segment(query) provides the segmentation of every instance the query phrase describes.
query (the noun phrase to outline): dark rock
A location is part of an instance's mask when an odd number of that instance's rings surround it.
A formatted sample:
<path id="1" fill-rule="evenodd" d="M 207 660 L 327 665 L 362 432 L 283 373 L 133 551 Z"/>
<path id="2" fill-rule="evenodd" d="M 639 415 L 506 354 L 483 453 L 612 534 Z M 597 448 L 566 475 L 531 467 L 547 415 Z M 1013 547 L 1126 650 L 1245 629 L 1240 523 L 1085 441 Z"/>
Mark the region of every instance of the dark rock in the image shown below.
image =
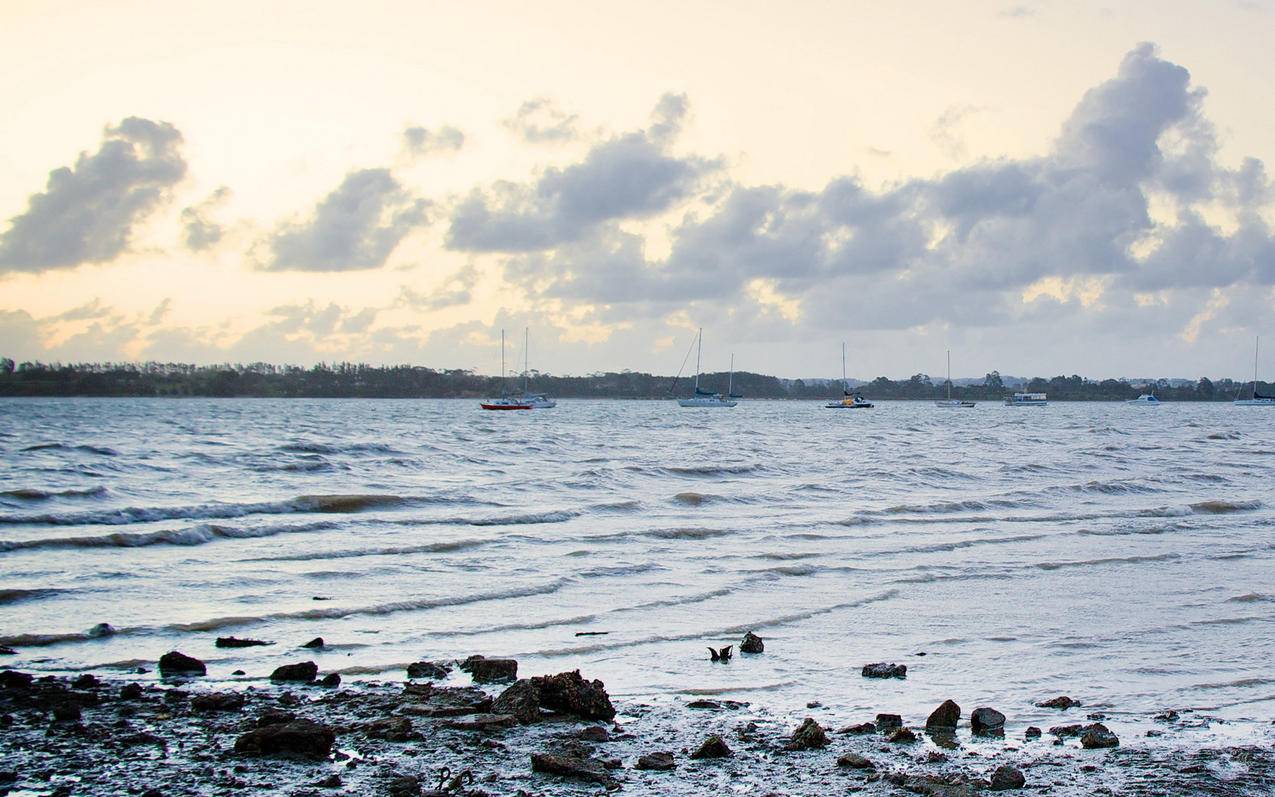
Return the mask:
<path id="1" fill-rule="evenodd" d="M 321 637 L 317 637 L 305 643 L 300 647 L 311 649 L 320 649 L 325 647 L 325 640 Z"/>
<path id="2" fill-rule="evenodd" d="M 740 653 L 757 654 L 764 652 L 764 644 L 763 640 L 751 631 L 748 631 L 739 645 Z"/>
<path id="3" fill-rule="evenodd" d="M 994 791 L 1013 790 L 1023 788 L 1026 783 L 1025 775 L 1017 768 L 1007 765 L 1000 765 L 992 774 L 990 780 L 990 789 Z"/>
<path id="4" fill-rule="evenodd" d="M 902 720 L 901 715 L 884 713 L 877 713 L 875 725 L 877 729 L 883 733 L 892 729 L 902 727 Z"/>
<path id="5" fill-rule="evenodd" d="M 80 706 L 76 703 L 72 701 L 63 701 L 54 704 L 52 708 L 53 718 L 57 721 L 68 722 L 77 721 L 81 719 L 82 714 Z"/>
<path id="6" fill-rule="evenodd" d="M 72 684 L 73 688 L 82 690 L 93 689 L 100 685 L 99 679 L 94 675 L 90 673 L 85 673 L 75 678 Z"/>
<path id="7" fill-rule="evenodd" d="M 273 671 L 270 677 L 271 681 L 284 682 L 300 682 L 309 683 L 316 678 L 318 669 L 316 664 L 312 661 L 280 666 Z"/>
<path id="8" fill-rule="evenodd" d="M 1081 736 L 1081 746 L 1085 749 L 1105 749 L 1119 746 L 1119 738 L 1105 726 L 1100 723 L 1095 723 L 1085 729 Z"/>
<path id="9" fill-rule="evenodd" d="M 806 708 L 811 709 L 816 709 L 822 707 L 822 703 L 819 701 L 811 701 L 806 704 Z"/>
<path id="10" fill-rule="evenodd" d="M 138 700 L 143 696 L 143 688 L 138 683 L 130 683 L 123 686 L 120 691 L 120 699 L 126 701 Z"/>
<path id="11" fill-rule="evenodd" d="M 577 735 L 577 738 L 583 741 L 594 743 L 605 743 L 610 741 L 610 734 L 606 727 L 594 725 L 583 728 Z"/>
<path id="12" fill-rule="evenodd" d="M 427 661 L 420 661 L 408 665 L 407 670 L 408 679 L 444 680 L 450 672 L 450 668 L 446 665 Z"/>
<path id="13" fill-rule="evenodd" d="M 934 744 L 939 747 L 951 750 L 958 749 L 960 745 L 954 728 L 929 728 L 926 732 Z"/>
<path id="14" fill-rule="evenodd" d="M 12 648 L 5 646 L 0 646 L 0 655 L 17 655 L 18 651 Z"/>
<path id="15" fill-rule="evenodd" d="M 450 688 L 432 688 L 423 702 L 406 704 L 400 709 L 401 713 L 432 717 L 450 717 L 487 712 L 492 709 L 493 700 L 486 692 L 475 687 L 452 687 Z"/>
<path id="16" fill-rule="evenodd" d="M 709 648 L 711 661 L 716 662 L 724 662 L 729 661 L 732 657 L 732 652 L 733 646 L 729 645 L 719 649 Z"/>
<path id="17" fill-rule="evenodd" d="M 491 713 L 478 713 L 447 721 L 446 726 L 454 729 L 476 731 L 490 731 L 507 729 L 519 723 L 514 716 L 510 715 Z"/>
<path id="18" fill-rule="evenodd" d="M 395 776 L 387 786 L 387 797 L 420 797 L 421 793 L 421 788 L 420 781 L 417 777 L 411 776 Z M 352 767 L 355 763 L 354 759 L 347 763 L 347 767 Z"/>
<path id="19" fill-rule="evenodd" d="M 595 783 L 608 784 L 613 779 L 602 763 L 595 759 L 575 756 L 546 753 L 535 753 L 530 756 L 533 771 L 557 775 Z"/>
<path id="20" fill-rule="evenodd" d="M 343 784 L 339 775 L 335 773 L 314 783 L 313 785 L 318 788 L 340 788 Z"/>
<path id="21" fill-rule="evenodd" d="M 635 768 L 641 770 L 668 771 L 676 768 L 676 763 L 672 752 L 656 752 L 646 755 L 640 756 L 637 761 Z"/>
<path id="22" fill-rule="evenodd" d="M 329 673 L 317 682 L 317 685 L 321 687 L 334 688 L 339 686 L 342 680 L 340 675 L 337 673 Z"/>
<path id="23" fill-rule="evenodd" d="M 306 719 L 297 719 L 281 724 L 272 724 L 257 728 L 239 737 L 235 744 L 235 752 L 250 755 L 294 755 L 315 758 L 326 758 L 330 752 L 336 736 L 331 729 Z"/>
<path id="24" fill-rule="evenodd" d="M 905 727 L 897 728 L 892 731 L 886 736 L 886 740 L 892 743 L 911 743 L 917 741 L 917 737 L 913 731 Z"/>
<path id="25" fill-rule="evenodd" d="M 411 740 L 413 734 L 412 722 L 407 717 L 391 716 L 366 723 L 363 727 L 364 732 L 369 738 L 400 742 Z"/>
<path id="26" fill-rule="evenodd" d="M 529 679 L 523 679 L 516 682 L 507 688 L 496 698 L 491 707 L 492 712 L 514 716 L 520 723 L 529 724 L 537 721 L 541 718 L 540 701 L 540 689 Z"/>
<path id="27" fill-rule="evenodd" d="M 734 753 L 719 735 L 713 734 L 708 737 L 691 756 L 692 759 L 704 759 L 730 757 Z"/>
<path id="28" fill-rule="evenodd" d="M 550 676 L 533 677 L 530 681 L 539 689 L 541 708 L 590 720 L 612 720 L 616 712 L 601 680 L 585 681 L 577 670 Z"/>
<path id="29" fill-rule="evenodd" d="M 1071 725 L 1054 726 L 1049 729 L 1049 733 L 1061 739 L 1066 738 L 1070 738 L 1078 736 L 1083 732 L 1084 726 L 1077 724 L 1069 724 Z"/>
<path id="30" fill-rule="evenodd" d="M 116 631 L 109 623 L 104 622 L 95 625 L 87 631 L 86 635 L 91 638 L 105 638 L 115 635 Z"/>
<path id="31" fill-rule="evenodd" d="M 35 677 L 30 674 L 14 670 L 4 670 L 0 672 L 0 686 L 6 689 L 19 690 L 29 689 Z"/>
<path id="32" fill-rule="evenodd" d="M 256 727 L 260 728 L 275 725 L 281 725 L 291 722 L 296 719 L 295 715 L 289 712 L 272 710 L 263 713 L 259 716 L 256 722 Z"/>
<path id="33" fill-rule="evenodd" d="M 785 745 L 785 749 L 790 751 L 821 748 L 828 745 L 829 740 L 825 731 L 814 718 L 806 718 L 802 723 L 792 734 L 790 741 Z"/>
<path id="34" fill-rule="evenodd" d="M 1042 732 L 1040 728 L 1033 726 L 1029 726 L 1025 732 L 1025 739 L 1034 739 L 1042 737 Z"/>
<path id="35" fill-rule="evenodd" d="M 869 722 L 843 727 L 837 733 L 856 735 L 875 733 L 877 729 L 876 724 Z"/>
<path id="36" fill-rule="evenodd" d="M 975 734 L 994 734 L 1003 733 L 1004 726 L 1006 719 L 1005 715 L 994 709 L 987 707 L 978 707 L 971 713 L 971 728 Z"/>
<path id="37" fill-rule="evenodd" d="M 1034 704 L 1040 708 L 1047 708 L 1065 710 L 1075 706 L 1081 705 L 1079 701 L 1074 700 L 1068 696 L 1064 695 Z"/>
<path id="38" fill-rule="evenodd" d="M 899 664 L 881 662 L 865 665 L 862 669 L 862 673 L 863 677 L 872 678 L 906 678 L 907 666 Z"/>
<path id="39" fill-rule="evenodd" d="M 219 648 L 244 648 L 256 646 L 264 646 L 273 644 L 265 641 L 250 639 L 242 639 L 232 636 L 228 637 L 218 637 L 215 642 L 215 646 Z"/>
<path id="40" fill-rule="evenodd" d="M 1180 717 L 1179 713 L 1174 710 L 1167 710 L 1155 716 L 1154 720 L 1158 722 L 1170 723 L 1178 721 Z"/>
<path id="41" fill-rule="evenodd" d="M 206 675 L 206 665 L 201 661 L 176 651 L 172 651 L 161 656 L 159 663 L 159 669 L 161 676 L 176 675 Z"/>
<path id="42" fill-rule="evenodd" d="M 861 755 L 856 753 L 851 752 L 842 755 L 837 760 L 837 766 L 847 768 L 865 770 L 875 770 L 875 765 L 872 761 Z"/>
<path id="43" fill-rule="evenodd" d="M 949 699 L 945 701 L 930 714 L 926 722 L 926 729 L 942 728 L 947 729 L 953 729 L 957 727 L 961 714 L 961 710 L 958 704 Z"/>
<path id="44" fill-rule="evenodd" d="M 512 682 L 517 679 L 517 661 L 509 658 L 499 658 L 489 659 L 478 655 L 468 657 L 459 667 L 463 671 L 468 672 L 476 683 L 503 683 Z"/>
<path id="45" fill-rule="evenodd" d="M 701 699 L 688 702 L 686 708 L 697 709 L 717 710 L 723 708 L 720 702 Z"/>
<path id="46" fill-rule="evenodd" d="M 245 697 L 239 692 L 221 692 L 196 695 L 191 701 L 192 709 L 200 711 L 237 711 L 245 705 Z"/>
<path id="47" fill-rule="evenodd" d="M 242 676 L 247 675 L 245 671 L 241 669 L 238 669 L 231 672 L 232 676 Z"/>

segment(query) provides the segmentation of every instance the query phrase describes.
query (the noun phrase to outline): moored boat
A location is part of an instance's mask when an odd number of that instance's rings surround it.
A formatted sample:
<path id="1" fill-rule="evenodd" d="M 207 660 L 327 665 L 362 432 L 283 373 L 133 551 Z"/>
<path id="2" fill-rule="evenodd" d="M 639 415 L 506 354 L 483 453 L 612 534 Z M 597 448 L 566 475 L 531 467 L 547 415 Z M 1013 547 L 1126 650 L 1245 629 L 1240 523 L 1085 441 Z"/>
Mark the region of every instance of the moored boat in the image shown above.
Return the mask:
<path id="1" fill-rule="evenodd" d="M 858 390 L 852 391 L 847 387 L 846 366 L 846 346 L 843 340 L 842 347 L 842 363 L 843 375 L 842 382 L 843 394 L 841 400 L 833 400 L 824 404 L 824 408 L 837 409 L 864 409 L 873 408 L 874 404 L 866 400 Z"/>
<path id="2" fill-rule="evenodd" d="M 1159 406 L 1162 402 L 1153 394 L 1141 394 L 1135 399 L 1129 399 L 1124 402 L 1127 404 L 1141 406 Z"/>
<path id="3" fill-rule="evenodd" d="M 947 399 L 937 400 L 934 402 L 937 407 L 944 408 L 971 408 L 975 406 L 976 402 L 952 398 L 952 387 L 950 363 L 950 349 L 947 352 L 947 375 L 946 379 L 947 395 Z"/>
<path id="4" fill-rule="evenodd" d="M 1016 392 L 1011 396 L 1006 398 L 1004 402 L 1006 406 L 1019 407 L 1042 407 L 1047 406 L 1048 402 L 1046 393 L 1031 392 Z"/>
<path id="5" fill-rule="evenodd" d="M 480 409 L 497 411 L 504 410 L 530 410 L 534 407 L 521 397 L 509 396 L 504 388 L 506 383 L 505 362 L 505 333 L 502 328 L 501 335 L 501 373 L 502 395 L 480 403 Z"/>
<path id="6" fill-rule="evenodd" d="M 1244 399 L 1237 399 L 1233 401 L 1233 406 L 1260 407 L 1275 407 L 1275 397 L 1262 395 L 1257 392 L 1258 363 L 1260 343 L 1260 337 L 1255 340 L 1254 373 L 1252 390 L 1250 398 Z"/>
<path id="7" fill-rule="evenodd" d="M 697 361 L 693 397 L 678 400 L 679 406 L 686 408 L 734 408 L 739 402 L 730 396 L 724 396 L 718 392 L 710 391 L 700 388 L 701 365 L 702 355 L 702 327 L 697 331 Z M 733 356 L 732 358 L 732 383 L 733 381 Z"/>

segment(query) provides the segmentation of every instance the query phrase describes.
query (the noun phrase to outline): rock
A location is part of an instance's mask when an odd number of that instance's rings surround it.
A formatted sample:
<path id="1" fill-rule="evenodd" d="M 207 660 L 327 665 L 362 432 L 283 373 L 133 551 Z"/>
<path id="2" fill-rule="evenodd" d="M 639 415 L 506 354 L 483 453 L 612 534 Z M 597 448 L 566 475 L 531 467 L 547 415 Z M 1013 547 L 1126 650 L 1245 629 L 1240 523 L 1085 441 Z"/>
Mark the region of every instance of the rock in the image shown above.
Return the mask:
<path id="1" fill-rule="evenodd" d="M 234 751 L 241 754 L 267 756 L 284 754 L 315 758 L 327 758 L 335 740 L 335 734 L 331 729 L 307 719 L 296 719 L 285 723 L 266 725 L 245 733 L 236 740 Z"/>
<path id="2" fill-rule="evenodd" d="M 728 662 L 732 657 L 732 648 L 734 647 L 729 645 L 719 649 L 709 648 L 711 661 L 716 662 Z"/>
<path id="3" fill-rule="evenodd" d="M 480 731 L 490 731 L 506 729 L 518 724 L 518 720 L 512 715 L 489 713 L 479 713 L 471 715 L 467 715 L 460 719 L 451 720 L 445 723 L 447 727 L 461 730 Z"/>
<path id="4" fill-rule="evenodd" d="M 232 636 L 228 637 L 218 637 L 215 642 L 215 646 L 219 648 L 244 648 L 256 646 L 264 646 L 274 644 L 269 642 L 251 639 L 242 639 Z"/>
<path id="5" fill-rule="evenodd" d="M 541 708 L 578 717 L 587 720 L 612 720 L 616 712 L 601 680 L 585 681 L 577 670 L 550 676 L 534 677 L 530 679 L 540 692 L 539 704 Z"/>
<path id="6" fill-rule="evenodd" d="M 337 673 L 329 673 L 317 682 L 317 685 L 321 687 L 332 688 L 338 687 L 342 681 L 341 676 Z"/>
<path id="7" fill-rule="evenodd" d="M 843 727 L 837 731 L 839 734 L 858 735 L 875 733 L 877 729 L 875 724 L 870 722 L 857 724 Z"/>
<path id="8" fill-rule="evenodd" d="M 159 663 L 159 670 L 162 678 L 171 675 L 206 675 L 206 665 L 201 661 L 176 651 L 172 651 L 161 656 Z"/>
<path id="9" fill-rule="evenodd" d="M 89 629 L 85 634 L 90 638 L 104 638 L 112 636 L 116 633 L 115 629 L 108 623 L 103 622 L 96 625 Z"/>
<path id="10" fill-rule="evenodd" d="M 400 709 L 401 713 L 432 717 L 450 717 L 487 712 L 493 708 L 493 700 L 487 693 L 475 687 L 432 688 L 423 702 L 406 704 Z"/>
<path id="11" fill-rule="evenodd" d="M 892 743 L 912 743 L 918 740 L 913 731 L 905 727 L 893 729 L 887 736 L 886 740 Z"/>
<path id="12" fill-rule="evenodd" d="M 283 665 L 275 669 L 270 676 L 270 680 L 278 682 L 301 682 L 308 683 L 316 679 L 318 669 L 316 664 L 312 661 L 307 661 L 299 663 Z"/>
<path id="13" fill-rule="evenodd" d="M 407 741 L 413 737 L 413 729 L 411 721 L 406 717 L 392 716 L 369 722 L 362 726 L 363 731 L 369 738 L 400 742 Z"/>
<path id="14" fill-rule="evenodd" d="M 504 714 L 514 716 L 520 723 L 529 724 L 537 721 L 541 718 L 540 701 L 540 689 L 529 679 L 523 679 L 516 682 L 504 690 L 494 701 L 491 708 L 494 713 Z"/>
<path id="15" fill-rule="evenodd" d="M 340 788 L 343 784 L 339 775 L 334 773 L 314 783 L 313 785 L 318 788 Z"/>
<path id="16" fill-rule="evenodd" d="M 806 708 L 811 709 L 816 709 L 822 707 L 822 703 L 819 701 L 811 701 L 806 704 Z"/>
<path id="17" fill-rule="evenodd" d="M 862 673 L 863 677 L 872 678 L 906 678 L 907 666 L 899 664 L 881 662 L 865 665 L 862 669 Z"/>
<path id="18" fill-rule="evenodd" d="M 296 719 L 295 715 L 289 712 L 274 710 L 270 710 L 261 714 L 256 721 L 256 728 L 265 727 L 271 725 L 276 725 L 285 724 Z"/>
<path id="19" fill-rule="evenodd" d="M 637 761 L 635 768 L 641 770 L 668 771 L 676 768 L 676 763 L 672 752 L 656 752 L 646 755 L 640 756 Z"/>
<path id="20" fill-rule="evenodd" d="M 450 667 L 442 664 L 426 661 L 420 661 L 408 665 L 407 670 L 408 679 L 444 680 L 450 672 Z"/>
<path id="21" fill-rule="evenodd" d="M 311 649 L 320 649 L 325 647 L 325 640 L 321 637 L 317 637 L 305 643 L 300 647 Z"/>
<path id="22" fill-rule="evenodd" d="M 901 715 L 884 713 L 878 713 L 876 716 L 875 728 L 883 733 L 892 729 L 902 727 L 902 720 Z"/>
<path id="23" fill-rule="evenodd" d="M 532 771 L 557 775 L 595 783 L 609 784 L 613 779 L 601 762 L 595 759 L 575 756 L 544 753 L 532 753 L 531 758 Z"/>
<path id="24" fill-rule="evenodd" d="M 751 631 L 748 631 L 739 645 L 740 653 L 757 654 L 764 652 L 764 644 L 763 640 Z"/>
<path id="25" fill-rule="evenodd" d="M 387 797 L 420 797 L 421 793 L 421 787 L 419 778 L 412 776 L 395 776 L 387 786 Z M 355 762 L 351 761 L 346 765 L 348 766 Z"/>
<path id="26" fill-rule="evenodd" d="M 956 729 L 961 715 L 961 710 L 958 704 L 949 699 L 945 701 L 932 712 L 926 720 L 926 729 Z"/>
<path id="27" fill-rule="evenodd" d="M 583 728 L 577 735 L 577 738 L 583 741 L 594 743 L 607 743 L 610 739 L 610 734 L 606 727 L 594 725 Z"/>
<path id="28" fill-rule="evenodd" d="M 977 734 L 994 734 L 1003 733 L 1004 726 L 1006 719 L 1005 715 L 994 709 L 987 707 L 978 707 L 971 713 L 971 727 L 973 732 Z"/>
<path id="29" fill-rule="evenodd" d="M 237 692 L 221 692 L 219 693 L 210 693 L 198 695 L 191 700 L 192 709 L 200 711 L 237 711 L 243 707 L 245 703 L 244 696 Z"/>
<path id="30" fill-rule="evenodd" d="M 5 646 L 0 646 L 0 655 L 17 655 L 18 651 L 12 648 Z"/>
<path id="31" fill-rule="evenodd" d="M 692 709 L 718 710 L 722 708 L 722 704 L 716 701 L 711 700 L 699 699 L 687 703 L 685 707 Z"/>
<path id="32" fill-rule="evenodd" d="M 1157 722 L 1170 723 L 1178 721 L 1180 717 L 1179 713 L 1174 710 L 1167 710 L 1155 716 L 1154 719 Z"/>
<path id="33" fill-rule="evenodd" d="M 1080 738 L 1082 749 L 1107 749 L 1119 746 L 1119 738 L 1105 726 L 1100 723 L 1096 723 L 1086 728 Z"/>
<path id="34" fill-rule="evenodd" d="M 138 683 L 130 683 L 123 686 L 120 691 L 120 700 L 127 701 L 137 700 L 141 698 L 143 694 L 143 689 Z"/>
<path id="35" fill-rule="evenodd" d="M 1025 739 L 1034 739 L 1042 737 L 1042 732 L 1039 727 L 1029 726 L 1025 732 Z"/>
<path id="36" fill-rule="evenodd" d="M 469 673 L 476 683 L 503 683 L 512 682 L 517 679 L 517 661 L 510 658 L 500 658 L 490 659 L 476 655 L 468 658 L 459 665 L 460 669 Z"/>
<path id="37" fill-rule="evenodd" d="M 1049 729 L 1049 733 L 1061 739 L 1078 736 L 1084 731 L 1084 726 L 1077 724 L 1069 724 L 1071 725 L 1054 726 Z"/>
<path id="38" fill-rule="evenodd" d="M 80 706 L 76 703 L 72 701 L 62 701 L 53 705 L 52 710 L 53 717 L 55 721 L 70 722 L 77 721 L 81 719 L 82 714 Z"/>
<path id="39" fill-rule="evenodd" d="M 1074 700 L 1066 695 L 1039 702 L 1034 705 L 1040 708 L 1048 708 L 1062 710 L 1066 710 L 1072 707 L 1081 705 L 1079 701 Z"/>
<path id="40" fill-rule="evenodd" d="M 802 723 L 792 734 L 790 741 L 785 745 L 785 749 L 790 751 L 821 748 L 828 745 L 829 740 L 825 731 L 814 718 L 806 718 Z"/>
<path id="41" fill-rule="evenodd" d="M 1023 788 L 1026 783 L 1025 775 L 1017 768 L 1007 765 L 1000 765 L 992 774 L 990 780 L 990 789 L 994 791 L 1013 790 Z"/>
<path id="42" fill-rule="evenodd" d="M 875 764 L 867 758 L 857 753 L 850 752 L 842 755 L 837 760 L 837 766 L 847 768 L 865 770 L 875 770 Z"/>
<path id="43" fill-rule="evenodd" d="M 705 759 L 729 757 L 733 755 L 733 752 L 726 743 L 719 735 L 714 734 L 707 737 L 695 752 L 691 754 L 691 759 Z"/>
<path id="44" fill-rule="evenodd" d="M 72 684 L 72 688 L 85 690 L 95 688 L 100 685 L 99 679 L 91 673 L 85 673 L 75 678 Z"/>

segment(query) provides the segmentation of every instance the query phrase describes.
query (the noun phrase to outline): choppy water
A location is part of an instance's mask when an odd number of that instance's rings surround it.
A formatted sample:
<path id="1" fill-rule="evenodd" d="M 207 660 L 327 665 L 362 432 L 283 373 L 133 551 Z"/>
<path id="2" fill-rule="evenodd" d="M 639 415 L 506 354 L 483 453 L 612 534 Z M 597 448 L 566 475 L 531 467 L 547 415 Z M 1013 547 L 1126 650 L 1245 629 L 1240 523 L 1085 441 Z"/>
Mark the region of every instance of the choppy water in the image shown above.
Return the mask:
<path id="1" fill-rule="evenodd" d="M 1218 405 L 1055 404 L 1042 412 L 986 404 L 962 412 L 898 401 L 864 412 L 832 412 L 808 403 L 746 402 L 734 411 L 684 410 L 662 402 L 563 402 L 553 411 L 483 414 L 472 401 L 18 400 L 0 403 L 0 642 L 22 650 L 0 664 L 51 670 L 137 666 L 175 647 L 206 660 L 214 677 L 242 668 L 255 677 L 299 656 L 296 645 L 321 634 L 331 646 L 305 656 L 349 676 L 387 677 L 411 660 L 513 654 L 528 674 L 579 667 L 621 695 L 721 694 L 793 709 L 815 699 L 840 712 L 894 710 L 921 716 L 942 699 L 998 706 L 1014 719 L 1038 717 L 1029 702 L 1066 692 L 1117 715 L 1193 706 L 1236 720 L 1268 721 L 1275 710 L 1275 412 Z M 734 643 L 749 628 L 766 638 L 767 654 L 710 667 L 705 645 Z M 907 682 L 862 680 L 858 668 L 878 659 L 908 663 Z M 272 647 L 218 651 L 213 638 L 231 634 L 276 641 Z M 103 639 L 86 632 L 103 621 L 118 631 Z"/>

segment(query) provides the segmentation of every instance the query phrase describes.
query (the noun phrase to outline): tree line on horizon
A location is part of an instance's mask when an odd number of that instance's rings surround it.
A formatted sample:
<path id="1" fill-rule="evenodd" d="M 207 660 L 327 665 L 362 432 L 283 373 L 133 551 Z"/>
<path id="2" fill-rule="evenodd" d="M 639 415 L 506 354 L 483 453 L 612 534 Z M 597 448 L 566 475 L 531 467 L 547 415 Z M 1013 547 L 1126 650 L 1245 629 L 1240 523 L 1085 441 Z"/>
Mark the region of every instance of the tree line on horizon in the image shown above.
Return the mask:
<path id="1" fill-rule="evenodd" d="M 320 363 L 309 368 L 265 363 L 201 365 L 177 363 L 58 363 L 22 362 L 0 357 L 0 396 L 351 398 L 482 398 L 520 389 L 522 379 L 481 375 L 465 369 L 438 369 L 405 365 L 380 366 L 357 363 Z M 1114 401 L 1132 398 L 1151 389 L 1164 401 L 1227 401 L 1245 393 L 1251 383 L 1203 378 L 1185 385 L 1163 379 L 1147 384 L 1114 379 L 1088 380 L 1077 375 L 1033 378 L 1021 385 L 1008 386 L 996 370 L 986 375 L 982 384 L 953 384 L 951 397 L 979 401 L 999 400 L 1017 390 L 1048 393 L 1051 400 Z M 532 371 L 533 389 L 561 398 L 661 399 L 690 393 L 690 380 L 630 371 L 596 373 L 583 376 L 558 376 Z M 734 372 L 732 389 L 748 398 L 818 400 L 841 395 L 840 380 L 791 380 L 748 372 Z M 908 379 L 894 380 L 882 376 L 855 388 L 869 398 L 927 400 L 947 397 L 947 382 L 917 373 Z M 731 376 L 724 372 L 701 375 L 701 386 L 725 393 Z M 1275 386 L 1259 382 L 1257 391 L 1270 394 Z"/>

